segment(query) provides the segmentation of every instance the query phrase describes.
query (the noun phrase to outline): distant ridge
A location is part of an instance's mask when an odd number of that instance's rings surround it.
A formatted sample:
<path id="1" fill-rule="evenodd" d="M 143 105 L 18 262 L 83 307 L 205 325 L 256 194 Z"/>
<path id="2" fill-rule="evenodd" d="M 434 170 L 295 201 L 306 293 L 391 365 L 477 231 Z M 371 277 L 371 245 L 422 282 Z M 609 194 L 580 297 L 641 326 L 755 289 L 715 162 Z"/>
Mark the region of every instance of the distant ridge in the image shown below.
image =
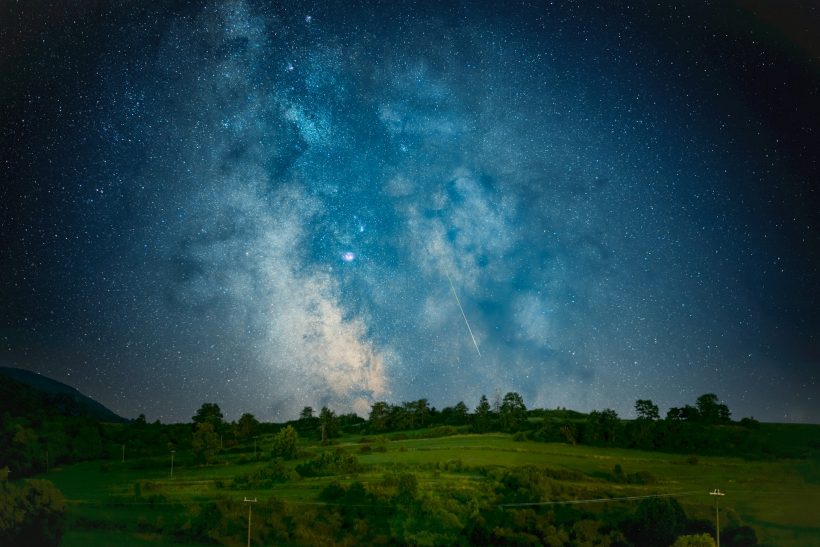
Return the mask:
<path id="1" fill-rule="evenodd" d="M 51 395 L 67 395 L 81 407 L 85 409 L 89 416 L 104 422 L 127 422 L 128 420 L 118 415 L 97 401 L 84 395 L 76 389 L 60 382 L 35 372 L 17 368 L 0 366 L 0 375 L 26 385 L 35 390 Z"/>

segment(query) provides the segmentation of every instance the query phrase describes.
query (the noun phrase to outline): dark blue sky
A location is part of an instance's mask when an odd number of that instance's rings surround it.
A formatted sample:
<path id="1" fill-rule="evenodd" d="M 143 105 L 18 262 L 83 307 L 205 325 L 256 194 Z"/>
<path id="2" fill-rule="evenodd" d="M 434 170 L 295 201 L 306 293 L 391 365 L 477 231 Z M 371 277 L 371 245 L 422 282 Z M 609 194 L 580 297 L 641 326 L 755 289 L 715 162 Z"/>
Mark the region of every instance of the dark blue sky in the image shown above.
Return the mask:
<path id="1" fill-rule="evenodd" d="M 0 24 L 2 154 L 0 195 L 2 364 L 32 369 L 73 385 L 123 415 L 187 421 L 203 401 L 217 402 L 231 419 L 248 410 L 263 419 L 290 419 L 305 405 L 366 414 L 372 401 L 429 398 L 434 406 L 477 403 L 480 395 L 519 391 L 529 406 L 616 410 L 629 418 L 635 398 L 651 398 L 665 410 L 714 391 L 735 414 L 773 421 L 820 421 L 817 376 L 820 348 L 817 132 L 820 128 L 818 18 L 814 7 L 774 10 L 749 2 L 659 6 L 598 7 L 571 2 L 533 2 L 501 8 L 498 3 L 334 3 L 234 1 L 135 6 L 133 2 L 5 5 Z"/>

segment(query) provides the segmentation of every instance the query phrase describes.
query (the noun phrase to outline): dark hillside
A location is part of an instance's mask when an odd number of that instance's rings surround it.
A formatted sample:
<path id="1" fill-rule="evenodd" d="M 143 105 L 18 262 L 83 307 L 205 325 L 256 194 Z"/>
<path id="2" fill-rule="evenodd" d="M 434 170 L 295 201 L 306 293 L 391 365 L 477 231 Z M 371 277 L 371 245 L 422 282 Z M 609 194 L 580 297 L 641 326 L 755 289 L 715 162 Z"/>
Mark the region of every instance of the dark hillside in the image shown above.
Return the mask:
<path id="1" fill-rule="evenodd" d="M 0 414 L 8 413 L 14 416 L 31 415 L 50 416 L 54 415 L 69 416 L 82 416 L 105 422 L 127 422 L 128 420 L 116 414 L 98 402 L 80 393 L 77 389 L 37 373 L 21 369 L 8 367 L 0 367 Z M 26 388 L 21 389 L 20 383 Z"/>

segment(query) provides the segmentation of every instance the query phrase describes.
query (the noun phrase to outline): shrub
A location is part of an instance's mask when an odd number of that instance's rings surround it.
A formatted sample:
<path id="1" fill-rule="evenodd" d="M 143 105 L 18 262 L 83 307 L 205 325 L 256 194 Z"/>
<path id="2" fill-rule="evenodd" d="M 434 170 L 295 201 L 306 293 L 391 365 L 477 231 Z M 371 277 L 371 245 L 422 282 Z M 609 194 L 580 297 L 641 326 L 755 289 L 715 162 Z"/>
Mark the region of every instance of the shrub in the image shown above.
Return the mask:
<path id="1" fill-rule="evenodd" d="M 236 488 L 244 488 L 248 487 L 255 488 L 268 488 L 274 485 L 294 480 L 298 480 L 300 477 L 298 473 L 290 469 L 281 461 L 277 460 L 266 467 L 247 474 L 238 476 L 233 479 L 233 486 Z"/>
<path id="2" fill-rule="evenodd" d="M 44 480 L 30 480 L 18 487 L 9 483 L 0 483 L 0 547 L 21 545 L 40 546 L 55 546 L 59 544 L 64 531 L 65 521 L 65 500 L 62 495 L 51 482 Z"/>
<path id="3" fill-rule="evenodd" d="M 347 454 L 337 449 L 335 452 L 324 452 L 317 458 L 312 459 L 296 467 L 296 472 L 303 477 L 309 477 L 330 476 L 338 474 L 351 474 L 359 472 L 361 467 L 356 456 L 351 454 Z"/>
<path id="4" fill-rule="evenodd" d="M 289 425 L 279 431 L 275 436 L 273 440 L 273 444 L 272 455 L 274 458 L 293 459 L 298 455 L 298 435 L 295 429 Z"/>

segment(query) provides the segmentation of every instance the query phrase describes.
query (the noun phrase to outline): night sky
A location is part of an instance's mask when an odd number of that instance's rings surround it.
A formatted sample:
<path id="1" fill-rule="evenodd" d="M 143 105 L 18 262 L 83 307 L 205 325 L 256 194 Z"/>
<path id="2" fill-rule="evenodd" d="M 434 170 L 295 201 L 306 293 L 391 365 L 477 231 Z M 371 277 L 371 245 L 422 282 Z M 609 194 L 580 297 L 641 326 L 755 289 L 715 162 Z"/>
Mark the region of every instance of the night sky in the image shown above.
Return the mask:
<path id="1" fill-rule="evenodd" d="M 399 402 L 425 397 L 438 408 L 519 391 L 530 408 L 612 409 L 629 418 L 636 398 L 650 398 L 665 411 L 713 391 L 740 418 L 820 422 L 820 168 L 820 17 L 812 2 L 640 2 L 493 2 L 55 2 L 2 2 L 0 18 L 0 365 L 32 369 L 76 387 L 123 416 L 186 422 L 204 401 L 217 402 L 230 420 L 248 411 L 265 420 L 293 419 L 304 405 L 367 415 L 372 401 Z"/>

